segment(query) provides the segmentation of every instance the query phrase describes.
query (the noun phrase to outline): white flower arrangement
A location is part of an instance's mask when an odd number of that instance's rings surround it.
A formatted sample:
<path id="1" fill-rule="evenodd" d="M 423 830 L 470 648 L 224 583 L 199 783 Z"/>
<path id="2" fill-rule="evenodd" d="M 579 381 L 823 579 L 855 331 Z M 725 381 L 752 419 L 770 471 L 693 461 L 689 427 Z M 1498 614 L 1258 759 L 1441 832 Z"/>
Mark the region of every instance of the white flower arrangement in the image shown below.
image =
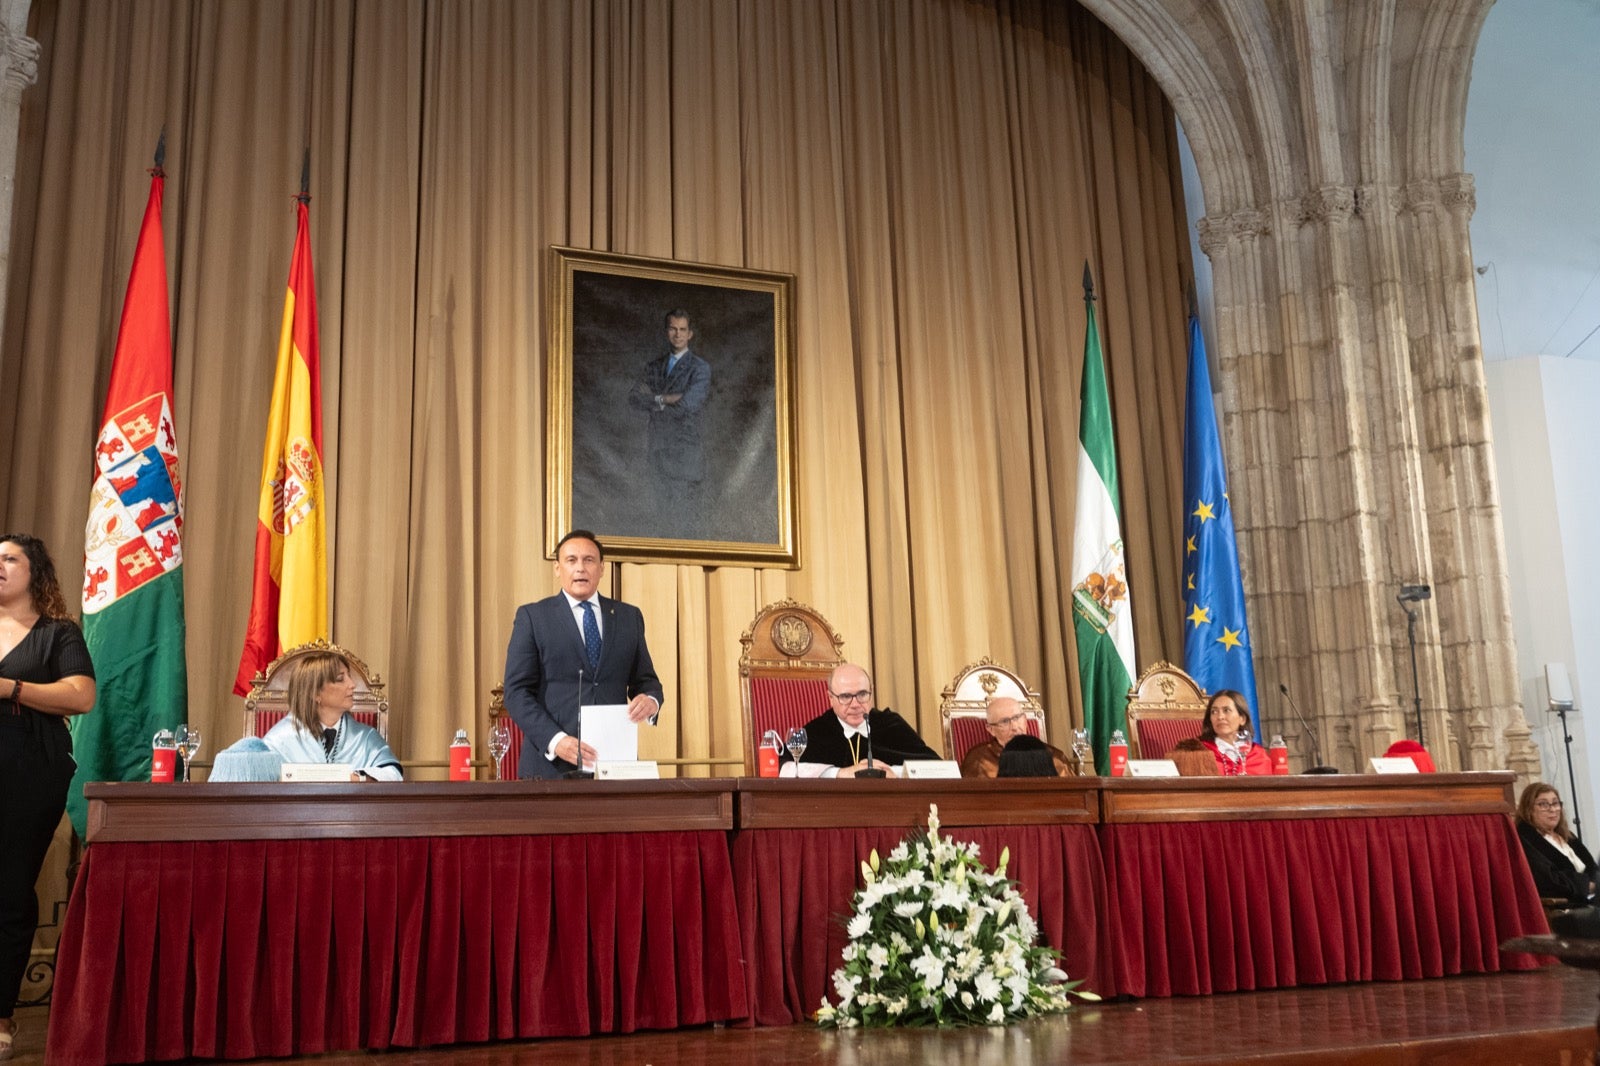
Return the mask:
<path id="1" fill-rule="evenodd" d="M 815 1016 L 819 1025 L 830 1027 L 999 1025 L 1020 1018 L 1069 1009 L 1071 997 L 1095 1001 L 1100 997 L 1082 990 L 1058 968 L 1059 952 L 1036 943 L 1037 927 L 1013 881 L 1005 877 L 1010 848 L 1004 849 L 994 872 L 984 868 L 976 844 L 960 844 L 940 837 L 937 805 L 930 806 L 927 833 L 917 832 L 894 848 L 885 863 L 875 850 L 862 866 L 863 888 L 855 894 L 842 966 L 831 976 L 838 1005 L 824 999 Z"/>

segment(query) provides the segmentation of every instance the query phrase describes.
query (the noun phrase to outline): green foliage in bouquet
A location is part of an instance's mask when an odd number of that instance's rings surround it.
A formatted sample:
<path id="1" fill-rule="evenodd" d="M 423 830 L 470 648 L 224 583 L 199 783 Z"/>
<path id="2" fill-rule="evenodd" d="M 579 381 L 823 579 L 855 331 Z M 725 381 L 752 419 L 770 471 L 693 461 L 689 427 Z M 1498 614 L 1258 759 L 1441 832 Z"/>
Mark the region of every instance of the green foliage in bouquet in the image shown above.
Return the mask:
<path id="1" fill-rule="evenodd" d="M 1014 882 L 1005 876 L 1009 847 L 992 873 L 980 862 L 977 844 L 958 844 L 940 836 L 937 806 L 930 806 L 927 832 L 918 831 L 899 844 L 882 863 L 876 850 L 862 866 L 863 888 L 855 894 L 842 966 L 832 976 L 838 1005 L 830 1005 L 825 997 L 815 1017 L 819 1025 L 830 1027 L 996 1025 L 1038 1014 L 1068 1010 L 1071 997 L 1096 1001 L 1058 968 L 1059 952 L 1037 944 L 1037 928 Z"/>

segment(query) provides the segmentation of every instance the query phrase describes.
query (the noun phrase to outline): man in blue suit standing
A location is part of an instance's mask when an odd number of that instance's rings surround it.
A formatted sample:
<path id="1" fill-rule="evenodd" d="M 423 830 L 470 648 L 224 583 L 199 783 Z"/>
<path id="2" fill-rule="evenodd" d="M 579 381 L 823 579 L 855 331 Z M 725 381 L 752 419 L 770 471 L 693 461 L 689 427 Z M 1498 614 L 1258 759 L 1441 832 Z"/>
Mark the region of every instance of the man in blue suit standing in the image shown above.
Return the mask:
<path id="1" fill-rule="evenodd" d="M 596 751 L 579 739 L 580 705 L 627 704 L 631 721 L 655 723 L 664 694 L 646 646 L 643 617 L 637 607 L 598 595 L 598 586 L 605 569 L 603 550 L 595 535 L 585 530 L 572 530 L 558 544 L 554 569 L 562 592 L 518 608 L 508 649 L 504 677 L 504 703 L 525 736 L 518 766 L 520 778 L 559 778 L 579 767 L 579 758 L 591 770 Z"/>
<path id="2" fill-rule="evenodd" d="M 629 395 L 630 407 L 649 414 L 647 444 L 658 527 L 663 534 L 684 536 L 696 528 L 703 501 L 702 487 L 707 473 L 703 434 L 703 411 L 711 394 L 711 365 L 688 349 L 694 333 L 688 311 L 675 309 L 666 313 L 664 320 L 669 351 L 650 361 Z"/>

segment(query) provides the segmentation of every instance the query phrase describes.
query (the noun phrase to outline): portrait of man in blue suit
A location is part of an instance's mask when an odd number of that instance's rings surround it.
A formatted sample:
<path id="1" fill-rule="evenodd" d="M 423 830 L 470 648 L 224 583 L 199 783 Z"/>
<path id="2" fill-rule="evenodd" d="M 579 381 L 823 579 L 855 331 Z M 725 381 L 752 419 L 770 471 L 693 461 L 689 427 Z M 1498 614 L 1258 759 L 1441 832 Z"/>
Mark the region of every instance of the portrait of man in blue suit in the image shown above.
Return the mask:
<path id="1" fill-rule="evenodd" d="M 646 364 L 641 378 L 629 393 L 630 407 L 648 415 L 647 451 L 655 509 L 667 535 L 686 535 L 694 528 L 693 521 L 705 506 L 704 484 L 707 470 L 704 435 L 704 410 L 711 394 L 712 372 L 711 365 L 688 348 L 694 335 L 690 313 L 676 308 L 663 316 L 668 350 Z"/>
<path id="2" fill-rule="evenodd" d="M 549 531 L 552 538 L 575 526 L 598 532 L 618 558 L 635 559 L 641 538 L 661 542 L 646 549 L 670 555 L 677 546 L 699 551 L 703 542 L 775 545 L 784 531 L 779 486 L 789 484 L 780 468 L 779 436 L 789 432 L 788 374 L 787 306 L 772 289 L 701 283 L 686 279 L 716 276 L 708 267 L 665 277 L 654 263 L 646 273 L 574 270 L 570 280 L 570 341 L 559 334 L 551 354 L 553 397 L 570 396 L 570 414 L 550 440 L 551 476 L 570 485 L 570 510 L 553 518 L 562 528 Z"/>

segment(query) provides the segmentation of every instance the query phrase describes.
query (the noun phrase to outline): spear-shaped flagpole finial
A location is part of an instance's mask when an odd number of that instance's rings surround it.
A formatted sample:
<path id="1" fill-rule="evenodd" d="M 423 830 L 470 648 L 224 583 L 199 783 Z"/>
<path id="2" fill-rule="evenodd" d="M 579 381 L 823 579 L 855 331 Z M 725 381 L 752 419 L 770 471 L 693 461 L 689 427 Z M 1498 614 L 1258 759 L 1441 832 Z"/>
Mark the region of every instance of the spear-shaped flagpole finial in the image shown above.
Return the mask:
<path id="1" fill-rule="evenodd" d="M 304 151 L 300 190 L 300 192 L 296 198 L 300 203 L 309 203 L 311 198 L 309 194 L 309 146 Z"/>
<path id="2" fill-rule="evenodd" d="M 164 161 L 166 149 L 166 140 L 167 132 L 164 124 L 160 132 L 154 156 L 154 162 L 153 166 L 154 172 L 159 173 L 164 170 Z"/>
<path id="3" fill-rule="evenodd" d="M 1094 291 L 1094 284 L 1091 269 L 1087 258 L 1084 265 L 1083 282 L 1084 292 L 1086 301 L 1093 302 L 1095 298 Z"/>
<path id="4" fill-rule="evenodd" d="M 1187 287 L 1187 304 L 1188 314 L 1190 318 L 1198 319 L 1198 304 L 1196 287 L 1192 279 Z"/>

